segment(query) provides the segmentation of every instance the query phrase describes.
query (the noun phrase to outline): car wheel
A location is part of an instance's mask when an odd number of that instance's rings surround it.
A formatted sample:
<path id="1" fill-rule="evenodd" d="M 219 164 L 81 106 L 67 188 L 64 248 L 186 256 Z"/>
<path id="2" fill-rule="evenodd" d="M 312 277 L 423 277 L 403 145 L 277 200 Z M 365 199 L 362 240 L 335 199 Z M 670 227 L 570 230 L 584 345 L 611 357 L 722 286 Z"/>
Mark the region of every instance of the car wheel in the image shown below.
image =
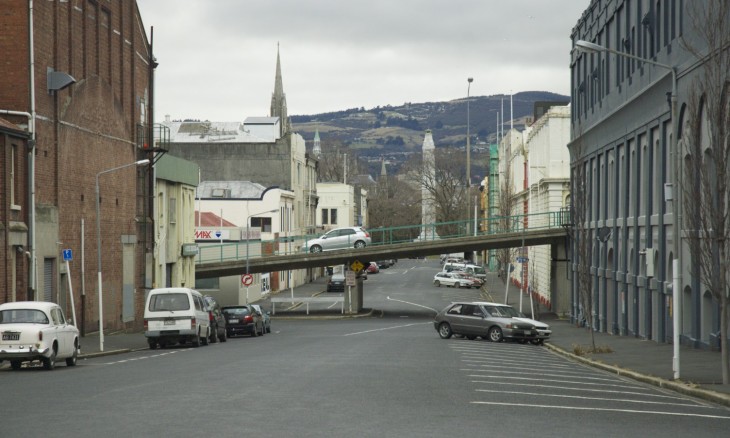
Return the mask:
<path id="1" fill-rule="evenodd" d="M 449 324 L 445 322 L 442 322 L 439 326 L 439 331 L 438 329 L 439 334 L 442 339 L 449 339 L 453 334 L 452 330 Z"/>
<path id="2" fill-rule="evenodd" d="M 192 345 L 195 349 L 196 348 L 200 347 L 201 343 L 200 332 L 198 332 L 198 333 L 195 337 L 194 335 L 192 341 Z"/>
<path id="3" fill-rule="evenodd" d="M 491 328 L 490 329 L 488 333 L 489 340 L 493 342 L 501 342 L 503 339 L 503 334 L 501 328 L 496 326 Z"/>
<path id="4" fill-rule="evenodd" d="M 205 336 L 202 337 L 201 340 L 202 345 L 206 346 L 209 344 L 210 334 L 210 327 L 208 327 L 208 331 Z"/>
<path id="5" fill-rule="evenodd" d="M 478 337 L 473 335 L 472 335 L 468 335 L 465 337 L 469 340 L 474 340 Z"/>
<path id="6" fill-rule="evenodd" d="M 211 332 L 209 339 L 209 343 L 213 344 L 218 342 L 218 329 L 216 325 Z"/>
<path id="7" fill-rule="evenodd" d="M 224 329 L 222 333 L 219 337 L 219 341 L 222 342 L 226 342 L 227 340 L 227 331 L 225 330 Z"/>
<path id="8" fill-rule="evenodd" d="M 544 340 L 542 339 L 534 339 L 529 341 L 534 345 L 544 345 Z"/>
<path id="9" fill-rule="evenodd" d="M 314 245 L 310 248 L 310 252 L 313 253 L 317 253 L 322 252 L 322 247 L 318 245 Z"/>
<path id="10" fill-rule="evenodd" d="M 364 248 L 366 245 L 364 241 L 358 241 L 354 243 L 354 248 L 358 249 L 360 248 Z"/>
<path id="11" fill-rule="evenodd" d="M 158 346 L 157 342 L 153 340 L 149 340 L 148 343 L 150 349 L 153 350 L 157 348 Z"/>
<path id="12" fill-rule="evenodd" d="M 49 370 L 53 370 L 55 367 L 56 355 L 57 353 L 55 347 L 53 350 L 52 348 L 51 356 L 48 358 L 43 358 L 42 361 L 44 369 Z"/>
<path id="13" fill-rule="evenodd" d="M 11 362 L 10 360 L 11 368 L 14 370 L 18 370 L 20 369 L 22 365 L 22 361 L 16 360 L 12 360 Z"/>
<path id="14" fill-rule="evenodd" d="M 456 282 L 455 285 L 456 288 L 461 288 L 461 284 L 460 282 Z"/>
<path id="15" fill-rule="evenodd" d="M 76 343 L 74 345 L 74 350 L 73 354 L 70 358 L 66 358 L 66 365 L 69 366 L 74 366 L 77 364 L 78 352 L 78 347 Z"/>
<path id="16" fill-rule="evenodd" d="M 440 281 L 437 280 L 433 283 L 438 287 L 442 286 L 441 285 Z"/>

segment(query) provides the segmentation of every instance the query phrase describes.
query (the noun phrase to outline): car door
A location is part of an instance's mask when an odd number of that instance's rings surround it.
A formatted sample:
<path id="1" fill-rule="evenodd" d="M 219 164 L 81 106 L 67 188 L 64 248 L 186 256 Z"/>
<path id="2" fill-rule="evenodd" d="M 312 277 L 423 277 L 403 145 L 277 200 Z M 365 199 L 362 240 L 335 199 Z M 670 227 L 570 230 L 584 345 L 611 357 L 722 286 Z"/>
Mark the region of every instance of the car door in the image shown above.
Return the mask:
<path id="1" fill-rule="evenodd" d="M 67 333 L 65 319 L 59 307 L 53 307 L 51 310 L 51 323 L 53 327 L 52 330 L 54 334 L 54 337 L 57 341 L 58 345 L 57 356 L 59 359 L 68 356 L 67 352 L 69 348 L 68 345 Z"/>
<path id="2" fill-rule="evenodd" d="M 464 304 L 457 303 L 447 310 L 446 315 L 447 320 L 451 326 L 453 332 L 459 334 L 464 334 L 466 329 L 464 320 L 462 315 L 462 311 Z"/>
<path id="3" fill-rule="evenodd" d="M 483 317 L 483 313 L 477 305 L 469 304 L 463 304 L 461 311 L 461 316 L 463 324 L 463 334 L 468 335 L 486 335 L 482 327 Z"/>
<path id="4" fill-rule="evenodd" d="M 340 230 L 336 229 L 324 234 L 321 239 L 321 245 L 324 250 L 330 250 L 339 248 L 341 244 L 339 241 L 340 237 Z"/>

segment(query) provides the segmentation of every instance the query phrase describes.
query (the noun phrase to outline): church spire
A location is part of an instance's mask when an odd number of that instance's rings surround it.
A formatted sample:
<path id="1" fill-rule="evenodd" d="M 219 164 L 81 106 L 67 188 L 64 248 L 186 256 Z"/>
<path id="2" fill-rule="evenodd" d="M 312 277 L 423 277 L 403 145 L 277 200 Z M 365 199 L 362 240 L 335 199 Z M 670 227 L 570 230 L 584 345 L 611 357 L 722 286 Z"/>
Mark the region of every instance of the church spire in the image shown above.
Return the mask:
<path id="1" fill-rule="evenodd" d="M 321 143 L 318 128 L 316 128 L 313 145 L 313 153 L 316 158 L 319 158 L 321 155 Z"/>
<path id="2" fill-rule="evenodd" d="M 279 44 L 277 42 L 277 54 L 276 67 L 275 86 L 271 101 L 270 114 L 271 117 L 279 117 L 281 129 L 280 134 L 283 135 L 290 130 L 290 126 L 287 111 L 286 97 L 283 88 L 279 48 Z"/>

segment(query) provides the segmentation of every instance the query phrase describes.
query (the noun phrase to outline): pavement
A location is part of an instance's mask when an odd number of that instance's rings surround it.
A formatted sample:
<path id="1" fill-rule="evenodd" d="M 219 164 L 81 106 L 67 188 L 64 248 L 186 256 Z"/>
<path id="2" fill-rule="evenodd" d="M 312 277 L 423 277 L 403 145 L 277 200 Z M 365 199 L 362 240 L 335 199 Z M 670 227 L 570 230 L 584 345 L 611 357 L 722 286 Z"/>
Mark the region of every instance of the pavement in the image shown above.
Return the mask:
<path id="1" fill-rule="evenodd" d="M 536 312 L 540 314 L 540 320 L 549 324 L 552 330 L 551 339 L 545 343 L 545 348 L 590 366 L 653 385 L 730 407 L 730 385 L 722 385 L 721 359 L 719 351 L 702 350 L 680 346 L 680 379 L 673 379 L 673 346 L 630 336 L 620 336 L 594 332 L 595 346 L 603 353 L 586 353 L 592 343 L 590 330 L 576 325 L 551 313 L 543 306 L 535 303 Z M 127 333 L 121 332 L 105 333 L 103 352 L 100 347 L 98 332 L 87 334 L 81 341 L 82 351 L 80 359 L 149 349 L 143 333 Z M 373 314 L 373 309 L 364 309 L 356 315 L 341 315 L 339 305 L 329 310 L 312 311 L 307 316 L 303 305 L 295 306 L 277 304 L 276 315 L 272 315 L 272 320 L 292 318 L 340 318 L 367 317 Z M 502 302 L 504 298 L 504 283 L 494 274 L 489 274 L 485 286 L 487 295 L 491 295 L 493 301 Z M 294 296 L 314 296 L 325 290 L 325 278 L 319 278 L 313 282 L 294 288 Z M 510 284 L 508 303 L 519 308 L 519 289 Z M 530 316 L 530 297 L 523 296 L 522 305 L 524 314 Z M 264 308 L 270 309 L 270 304 L 263 302 Z M 291 294 L 288 289 L 278 294 Z"/>

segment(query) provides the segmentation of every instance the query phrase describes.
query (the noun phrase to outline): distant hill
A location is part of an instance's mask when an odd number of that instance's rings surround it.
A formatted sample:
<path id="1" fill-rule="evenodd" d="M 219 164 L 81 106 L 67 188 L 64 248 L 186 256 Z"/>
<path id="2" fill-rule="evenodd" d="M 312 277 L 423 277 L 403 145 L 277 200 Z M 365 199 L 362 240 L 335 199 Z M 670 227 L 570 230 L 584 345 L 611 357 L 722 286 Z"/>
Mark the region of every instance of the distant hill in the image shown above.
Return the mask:
<path id="1" fill-rule="evenodd" d="M 466 98 L 443 102 L 407 103 L 401 106 L 379 106 L 368 110 L 363 107 L 312 115 L 291 115 L 293 129 L 304 137 L 307 143 L 307 148 L 311 150 L 314 133 L 317 128 L 323 143 L 336 140 L 353 149 L 357 149 L 360 156 L 369 161 L 375 162 L 386 156 L 389 162 L 402 162 L 402 158 L 397 157 L 420 151 L 426 129 L 431 129 L 436 147 L 464 147 L 466 143 L 467 119 L 467 109 Z M 469 104 L 469 126 L 472 137 L 472 146 L 476 149 L 486 151 L 486 145 L 495 142 L 498 125 L 498 113 L 504 121 L 504 131 L 508 130 L 510 125 L 510 95 L 494 95 L 490 96 L 471 96 Z M 517 127 L 532 123 L 535 102 L 562 102 L 566 104 L 571 100 L 568 96 L 542 91 L 527 91 L 512 95 L 513 109 L 513 124 Z M 371 175 L 380 169 L 373 165 Z"/>

